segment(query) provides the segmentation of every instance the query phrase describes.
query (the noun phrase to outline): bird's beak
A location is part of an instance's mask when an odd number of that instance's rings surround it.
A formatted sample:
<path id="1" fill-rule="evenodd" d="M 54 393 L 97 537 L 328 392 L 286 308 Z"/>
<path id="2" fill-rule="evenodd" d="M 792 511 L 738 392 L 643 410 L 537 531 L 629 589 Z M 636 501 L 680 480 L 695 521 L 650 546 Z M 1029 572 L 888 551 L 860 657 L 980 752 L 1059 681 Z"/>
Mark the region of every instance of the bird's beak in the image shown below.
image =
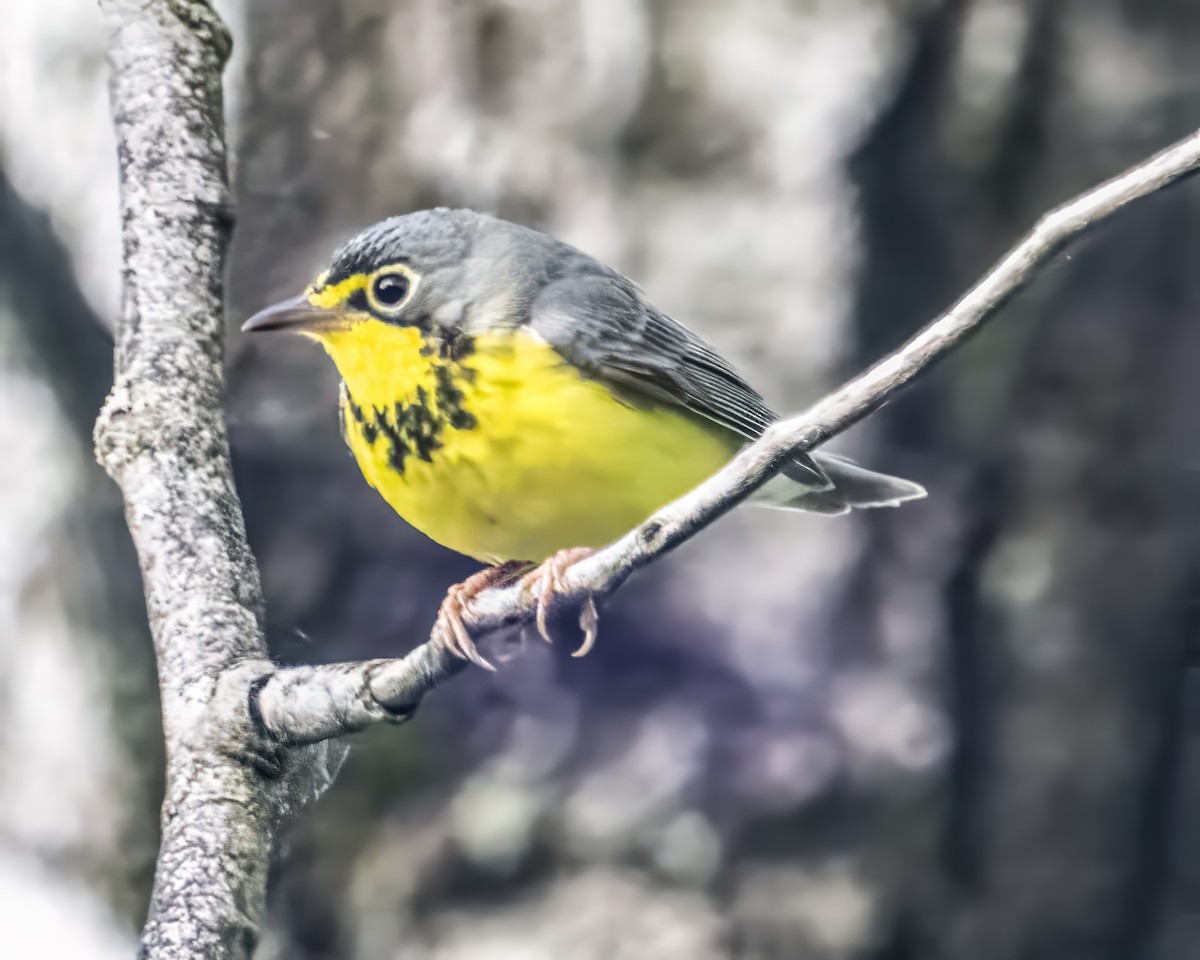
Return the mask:
<path id="1" fill-rule="evenodd" d="M 339 309 L 318 307 L 312 304 L 305 295 L 301 295 L 270 306 L 252 316 L 241 326 L 243 332 L 258 332 L 274 330 L 281 330 L 310 333 L 340 325 L 342 314 Z"/>

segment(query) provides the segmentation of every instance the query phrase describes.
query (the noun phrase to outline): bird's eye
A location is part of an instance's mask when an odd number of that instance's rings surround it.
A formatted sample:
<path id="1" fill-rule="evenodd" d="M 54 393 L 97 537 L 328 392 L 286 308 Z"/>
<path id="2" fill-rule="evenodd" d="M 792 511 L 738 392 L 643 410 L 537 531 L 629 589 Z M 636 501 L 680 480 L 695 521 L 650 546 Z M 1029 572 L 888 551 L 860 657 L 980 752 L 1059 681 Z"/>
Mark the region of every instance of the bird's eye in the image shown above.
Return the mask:
<path id="1" fill-rule="evenodd" d="M 376 277 L 371 286 L 371 293 L 374 305 L 384 312 L 393 311 L 404 303 L 410 290 L 410 282 L 407 276 L 398 272 L 389 272 Z"/>

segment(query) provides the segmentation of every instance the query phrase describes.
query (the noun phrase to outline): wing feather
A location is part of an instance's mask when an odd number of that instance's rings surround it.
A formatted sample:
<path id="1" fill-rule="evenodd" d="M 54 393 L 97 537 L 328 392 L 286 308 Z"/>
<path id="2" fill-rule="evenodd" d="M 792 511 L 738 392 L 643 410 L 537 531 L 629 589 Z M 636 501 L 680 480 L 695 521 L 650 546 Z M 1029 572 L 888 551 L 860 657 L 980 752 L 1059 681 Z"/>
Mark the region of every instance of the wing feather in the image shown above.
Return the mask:
<path id="1" fill-rule="evenodd" d="M 753 441 L 777 418 L 762 398 L 729 363 L 699 337 L 648 303 L 632 282 L 592 261 L 595 272 L 574 273 L 550 283 L 532 302 L 527 323 L 568 361 L 590 374 L 649 399 L 682 407 Z M 832 487 L 831 481 L 808 454 L 797 454 L 783 471 L 790 477 L 817 490 Z"/>

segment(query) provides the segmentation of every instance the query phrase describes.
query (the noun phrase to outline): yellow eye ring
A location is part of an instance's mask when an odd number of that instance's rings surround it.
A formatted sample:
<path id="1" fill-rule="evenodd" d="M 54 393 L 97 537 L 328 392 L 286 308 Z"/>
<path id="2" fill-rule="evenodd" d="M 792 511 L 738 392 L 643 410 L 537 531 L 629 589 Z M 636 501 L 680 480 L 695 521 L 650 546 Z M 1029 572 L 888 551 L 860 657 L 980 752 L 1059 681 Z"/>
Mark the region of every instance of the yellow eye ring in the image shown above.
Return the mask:
<path id="1" fill-rule="evenodd" d="M 417 284 L 416 278 L 411 271 L 400 265 L 393 265 L 375 272 L 366 288 L 366 295 L 368 303 L 373 312 L 386 316 L 394 316 L 404 308 L 411 298 Z"/>

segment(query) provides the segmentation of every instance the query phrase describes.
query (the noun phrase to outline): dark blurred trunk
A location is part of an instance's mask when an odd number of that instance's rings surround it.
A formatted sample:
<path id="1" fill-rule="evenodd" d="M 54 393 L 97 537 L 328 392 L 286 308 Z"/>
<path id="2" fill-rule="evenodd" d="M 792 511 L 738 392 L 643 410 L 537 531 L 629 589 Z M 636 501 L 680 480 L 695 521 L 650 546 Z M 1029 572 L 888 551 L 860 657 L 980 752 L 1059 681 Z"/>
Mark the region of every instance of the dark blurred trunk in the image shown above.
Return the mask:
<path id="1" fill-rule="evenodd" d="M 978 340 L 881 418 L 892 436 L 943 423 L 934 445 L 973 465 L 965 507 L 968 532 L 945 602 L 950 618 L 947 687 L 958 745 L 945 790 L 941 839 L 904 927 L 897 956 L 1016 960 L 1149 956 L 1156 924 L 1169 917 L 1159 956 L 1183 959 L 1198 950 L 1179 912 L 1197 903 L 1171 819 L 1189 804 L 1181 724 L 1194 715 L 1184 653 L 1193 626 L 1198 493 L 1185 411 L 1196 409 L 1197 186 L 1193 182 L 1119 217 L 1065 257 Z M 908 87 L 859 157 L 870 246 L 861 328 L 871 353 L 881 348 L 882 316 L 927 318 L 930 298 L 944 306 L 1046 208 L 1187 132 L 1200 112 L 1200 91 L 1183 84 L 1200 38 L 1188 4 L 1028 4 L 1019 11 L 1024 31 L 1010 77 L 993 89 L 994 122 L 980 130 L 979 76 L 972 79 L 972 55 L 995 61 L 996 50 L 965 26 L 943 83 L 922 82 L 935 65 L 915 61 Z M 1100 83 L 1119 90 L 1134 82 L 1164 91 L 1144 104 L 1108 103 Z M 929 25 L 925 58 L 937 61 L 942 23 Z"/>

